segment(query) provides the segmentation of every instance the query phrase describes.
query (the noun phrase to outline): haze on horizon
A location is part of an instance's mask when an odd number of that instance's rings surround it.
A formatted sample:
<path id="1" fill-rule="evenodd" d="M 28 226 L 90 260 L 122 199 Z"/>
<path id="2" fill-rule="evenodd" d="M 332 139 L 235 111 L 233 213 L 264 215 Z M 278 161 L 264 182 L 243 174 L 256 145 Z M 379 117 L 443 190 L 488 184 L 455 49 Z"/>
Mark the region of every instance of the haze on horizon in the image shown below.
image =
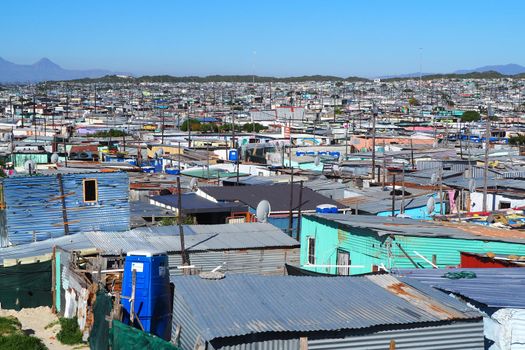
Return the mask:
<path id="1" fill-rule="evenodd" d="M 421 68 L 423 72 L 448 72 L 487 65 L 513 63 L 524 64 L 525 46 L 520 44 L 525 25 L 521 18 L 525 10 L 525 2 L 517 0 L 500 1 L 446 0 L 418 1 L 414 0 L 398 1 L 381 0 L 373 1 L 334 0 L 330 1 L 268 0 L 255 2 L 238 0 L 222 1 L 205 0 L 157 1 L 151 2 L 127 0 L 79 2 L 30 0 L 21 2 L 12 0 L 3 4 L 0 29 L 4 34 L 0 57 L 18 64 L 32 64 L 44 56 L 67 69 L 104 69 L 135 74 L 207 75 L 212 74 L 245 74 L 291 76 L 316 74 L 346 76 L 375 76 L 418 72 Z"/>

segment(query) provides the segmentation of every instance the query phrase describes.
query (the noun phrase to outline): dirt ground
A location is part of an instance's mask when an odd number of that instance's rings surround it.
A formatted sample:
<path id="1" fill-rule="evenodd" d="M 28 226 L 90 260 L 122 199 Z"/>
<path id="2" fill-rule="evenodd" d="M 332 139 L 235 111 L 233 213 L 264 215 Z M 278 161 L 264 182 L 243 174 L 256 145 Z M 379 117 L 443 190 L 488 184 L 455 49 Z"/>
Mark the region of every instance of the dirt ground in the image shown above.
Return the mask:
<path id="1" fill-rule="evenodd" d="M 21 311 L 7 310 L 0 310 L 0 316 L 15 316 L 22 323 L 22 330 L 29 334 L 41 339 L 46 346 L 51 350 L 81 350 L 89 349 L 89 345 L 73 345 L 73 346 L 61 344 L 56 338 L 56 334 L 60 331 L 60 326 L 58 323 L 58 317 L 52 313 L 50 307 L 40 307 L 36 308 L 32 308 L 22 309 Z M 55 324 L 52 326 L 47 328 L 45 327 L 51 324 Z"/>

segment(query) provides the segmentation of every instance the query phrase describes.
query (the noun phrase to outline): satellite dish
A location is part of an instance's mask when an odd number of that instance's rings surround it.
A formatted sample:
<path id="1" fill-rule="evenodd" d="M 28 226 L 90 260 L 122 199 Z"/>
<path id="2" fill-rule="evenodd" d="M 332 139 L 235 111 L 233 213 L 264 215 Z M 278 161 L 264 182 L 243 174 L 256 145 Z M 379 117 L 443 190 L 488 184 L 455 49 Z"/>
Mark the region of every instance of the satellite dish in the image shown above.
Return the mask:
<path id="1" fill-rule="evenodd" d="M 158 158 L 162 157 L 164 153 L 164 152 L 163 148 L 160 148 L 155 151 L 155 156 Z"/>
<path id="2" fill-rule="evenodd" d="M 190 181 L 190 188 L 192 191 L 196 191 L 198 187 L 198 182 L 197 178 L 192 178 Z"/>
<path id="3" fill-rule="evenodd" d="M 58 163 L 59 159 L 59 155 L 57 153 L 53 153 L 51 156 L 51 163 L 56 164 Z"/>
<path id="4" fill-rule="evenodd" d="M 318 155 L 316 155 L 314 162 L 315 166 L 319 166 L 320 162 L 320 156 Z"/>
<path id="5" fill-rule="evenodd" d="M 435 208 L 435 201 L 434 197 L 430 197 L 427 202 L 426 206 L 427 212 L 427 214 L 431 215 L 434 212 Z"/>
<path id="6" fill-rule="evenodd" d="M 474 179 L 470 179 L 469 182 L 468 187 L 469 185 L 469 191 L 472 193 L 476 191 L 476 183 Z"/>
<path id="7" fill-rule="evenodd" d="M 438 178 L 437 174 L 435 173 L 433 173 L 431 177 L 431 181 L 430 179 L 432 185 L 433 185 L 437 184 Z"/>
<path id="8" fill-rule="evenodd" d="M 34 161 L 30 159 L 24 163 L 24 169 L 30 174 L 34 173 L 36 168 L 36 165 Z"/>
<path id="9" fill-rule="evenodd" d="M 269 212 L 270 214 L 271 208 L 270 203 L 266 200 L 261 200 L 257 206 L 256 211 L 256 213 L 257 221 L 261 223 L 266 223 L 268 218 Z"/>

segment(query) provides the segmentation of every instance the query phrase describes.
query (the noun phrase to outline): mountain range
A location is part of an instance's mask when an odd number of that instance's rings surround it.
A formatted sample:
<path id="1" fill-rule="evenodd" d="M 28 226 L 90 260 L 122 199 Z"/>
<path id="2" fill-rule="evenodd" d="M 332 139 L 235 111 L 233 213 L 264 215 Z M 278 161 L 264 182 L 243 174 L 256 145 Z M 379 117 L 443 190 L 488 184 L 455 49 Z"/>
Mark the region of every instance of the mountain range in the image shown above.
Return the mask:
<path id="1" fill-rule="evenodd" d="M 415 78 L 428 76 L 449 75 L 451 74 L 462 75 L 474 73 L 478 73 L 495 72 L 503 75 L 510 76 L 521 74 L 525 73 L 525 67 L 517 64 L 506 64 L 504 65 L 491 65 L 470 69 L 465 69 L 457 70 L 451 73 L 418 73 L 412 73 L 380 76 L 381 79 L 398 79 Z"/>
<path id="2" fill-rule="evenodd" d="M 485 72 L 494 71 L 504 75 L 515 75 L 525 73 L 525 67 L 517 64 L 506 64 L 504 65 L 492 65 L 480 67 L 474 69 L 470 69 L 458 70 L 453 73 L 458 74 L 464 74 L 476 72 Z"/>
<path id="3" fill-rule="evenodd" d="M 119 74 L 129 76 L 129 73 L 117 73 L 102 69 L 74 70 L 65 69 L 61 67 L 47 58 L 43 58 L 31 65 L 23 65 L 10 62 L 0 57 L 0 83 L 22 83 L 48 81 L 59 81 L 101 78 L 109 75 L 114 76 Z M 384 76 L 381 76 L 382 79 L 397 79 L 416 78 L 420 76 L 426 77 L 437 76 L 460 75 L 465 75 L 469 76 L 478 73 L 498 73 L 505 76 L 510 76 L 525 73 L 525 67 L 517 64 L 507 64 L 503 65 L 497 65 L 485 66 L 472 69 L 465 69 L 446 74 L 426 73 L 414 73 Z M 298 79 L 298 81 L 304 81 L 308 79 L 319 80 L 350 80 L 354 81 L 363 80 L 367 80 L 365 78 L 353 77 L 345 78 L 326 76 L 305 76 L 301 77 L 276 78 L 274 77 L 258 77 L 257 81 L 296 81 L 293 79 Z M 225 76 L 195 77 L 182 77 L 159 76 L 155 77 L 142 77 L 152 79 L 163 80 L 184 81 L 190 79 L 190 81 L 198 81 L 202 79 L 214 81 L 224 79 Z M 229 76 L 228 80 L 237 81 L 249 81 L 249 76 Z"/>
<path id="4" fill-rule="evenodd" d="M 48 80 L 67 80 L 83 78 L 92 78 L 101 77 L 110 74 L 115 74 L 110 71 L 98 69 L 80 70 L 73 70 L 65 69 L 61 67 L 47 58 L 43 58 L 31 65 L 27 65 L 17 64 L 6 60 L 0 57 L 0 82 L 5 83 L 13 83 L 17 82 L 21 83 L 47 81 Z"/>

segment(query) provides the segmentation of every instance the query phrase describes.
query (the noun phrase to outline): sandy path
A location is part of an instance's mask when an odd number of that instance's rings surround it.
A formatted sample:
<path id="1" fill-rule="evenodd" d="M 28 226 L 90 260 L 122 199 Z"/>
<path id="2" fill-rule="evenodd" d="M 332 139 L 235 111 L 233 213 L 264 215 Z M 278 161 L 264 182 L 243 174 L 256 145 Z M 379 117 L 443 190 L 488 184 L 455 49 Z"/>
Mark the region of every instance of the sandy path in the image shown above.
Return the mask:
<path id="1" fill-rule="evenodd" d="M 58 322 L 58 317 L 52 313 L 50 307 L 39 307 L 37 308 L 27 308 L 20 311 L 8 310 L 0 310 L 0 316 L 6 316 L 10 315 L 18 318 L 22 325 L 22 330 L 31 330 L 34 332 L 33 336 L 39 337 L 50 350 L 73 350 L 71 349 L 80 350 L 89 349 L 89 346 L 85 345 L 75 345 L 71 346 L 62 344 L 55 338 L 60 329 L 60 325 L 56 324 L 52 327 L 45 329 L 46 326 L 54 322 Z"/>

